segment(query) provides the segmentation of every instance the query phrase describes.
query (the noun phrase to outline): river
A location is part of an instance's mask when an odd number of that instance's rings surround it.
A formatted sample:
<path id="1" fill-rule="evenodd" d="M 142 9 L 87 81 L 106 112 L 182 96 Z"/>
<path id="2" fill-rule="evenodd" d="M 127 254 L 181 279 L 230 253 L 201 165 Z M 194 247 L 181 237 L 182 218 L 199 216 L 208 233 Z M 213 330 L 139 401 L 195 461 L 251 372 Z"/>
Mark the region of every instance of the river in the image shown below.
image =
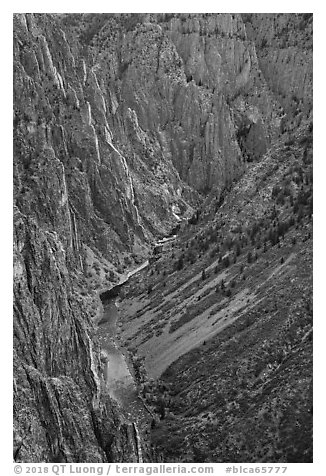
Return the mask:
<path id="1" fill-rule="evenodd" d="M 110 397 L 114 399 L 123 409 L 126 416 L 130 421 L 141 427 L 145 426 L 151 421 L 151 416 L 144 406 L 143 402 L 139 396 L 133 373 L 131 362 L 128 361 L 128 357 L 126 353 L 119 345 L 117 341 L 117 322 L 119 317 L 119 313 L 116 296 L 108 297 L 107 292 L 103 292 L 101 296 L 103 305 L 103 315 L 98 327 L 97 333 L 100 341 L 102 352 L 106 354 L 107 362 L 104 368 L 104 375 Z M 128 281 L 129 278 L 144 268 L 148 265 L 148 260 L 142 265 L 126 274 L 120 281 L 118 285 L 113 288 L 113 295 L 115 288 L 119 289 L 121 285 Z"/>

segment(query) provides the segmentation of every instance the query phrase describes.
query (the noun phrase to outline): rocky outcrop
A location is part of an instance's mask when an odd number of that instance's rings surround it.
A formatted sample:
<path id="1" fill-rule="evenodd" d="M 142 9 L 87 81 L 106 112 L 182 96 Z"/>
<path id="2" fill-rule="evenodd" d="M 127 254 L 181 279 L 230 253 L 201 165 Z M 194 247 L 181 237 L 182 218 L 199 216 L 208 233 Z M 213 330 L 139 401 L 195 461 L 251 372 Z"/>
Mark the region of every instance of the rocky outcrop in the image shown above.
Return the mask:
<path id="1" fill-rule="evenodd" d="M 254 160 L 262 156 L 272 140 L 279 132 L 281 114 L 279 105 L 273 99 L 259 70 L 254 43 L 247 39 L 245 27 L 240 15 L 196 15 L 190 14 L 172 15 L 139 15 L 131 27 L 129 15 L 112 15 L 91 41 L 91 49 L 95 53 L 94 62 L 100 66 L 98 74 L 102 82 L 110 85 L 111 97 L 115 98 L 114 115 L 122 125 L 129 107 L 133 112 L 132 128 L 128 127 L 128 143 L 133 136 L 133 154 L 143 150 L 155 172 L 162 169 L 166 158 L 170 159 L 183 180 L 200 192 L 214 191 L 218 194 L 244 171 L 244 160 Z M 117 141 L 127 147 L 125 131 L 117 130 Z M 151 153 L 157 140 L 163 150 L 160 157 Z M 110 128 L 116 130 L 116 125 Z"/>
<path id="2" fill-rule="evenodd" d="M 187 15 L 158 16 L 140 15 L 135 17 L 126 15 L 109 15 L 99 30 L 94 31 L 91 43 L 82 47 L 76 39 L 73 18 L 82 39 L 84 15 L 59 17 L 46 15 L 19 15 L 15 16 L 14 85 L 16 136 L 21 148 L 22 138 L 29 153 L 52 149 L 52 154 L 62 163 L 64 179 L 68 189 L 70 209 L 74 209 L 81 240 L 89 243 L 118 266 L 120 256 L 116 251 L 138 252 L 140 243 L 151 239 L 152 234 L 164 233 L 177 222 L 172 208 L 178 207 L 182 217 L 188 217 L 200 201 L 194 190 L 219 194 L 243 173 L 245 160 L 255 160 L 262 156 L 280 129 L 281 108 L 274 100 L 259 69 L 254 42 L 247 39 L 245 27 L 240 15 Z M 25 163 L 30 160 L 25 150 Z"/>
<path id="3" fill-rule="evenodd" d="M 126 267 L 144 260 L 154 239 L 168 233 L 181 221 L 185 222 L 203 202 L 203 194 L 217 201 L 246 170 L 246 162 L 259 160 L 284 128 L 284 114 L 289 116 L 292 103 L 287 97 L 294 92 L 294 69 L 305 79 L 297 97 L 304 106 L 298 117 L 310 114 L 308 94 L 311 70 L 301 65 L 306 53 L 298 52 L 293 42 L 286 45 L 286 58 L 293 57 L 278 80 L 283 54 L 275 44 L 275 33 L 268 33 L 263 46 L 259 43 L 263 37 L 258 18 L 227 14 L 125 14 L 85 15 L 15 14 L 14 19 L 14 258 L 14 381 L 15 401 L 14 414 L 15 460 L 28 462 L 51 461 L 139 461 L 138 437 L 133 426 L 125 421 L 107 394 L 100 376 L 99 346 L 94 335 L 92 316 L 98 314 L 95 290 L 90 288 L 89 269 L 91 260 L 107 265 L 108 289 Z M 285 20 L 288 29 L 292 17 L 282 16 L 276 23 L 280 29 Z M 270 31 L 271 18 L 267 15 L 261 22 Z M 310 19 L 305 17 L 304 31 L 309 31 Z M 269 53 L 264 61 L 263 51 L 267 44 Z M 269 67 L 271 58 L 275 59 L 276 69 Z M 96 280 L 104 280 L 100 272 Z"/>
<path id="4" fill-rule="evenodd" d="M 247 39 L 245 27 L 239 15 L 221 14 L 197 16 L 186 15 L 171 20 L 171 38 L 184 62 L 187 80 L 213 93 L 211 109 L 205 129 L 205 149 L 198 154 L 211 158 L 208 173 L 212 181 L 207 187 L 212 188 L 212 183 L 218 183 L 221 188 L 237 175 L 236 170 L 230 171 L 222 180 L 220 169 L 227 170 L 231 163 L 238 167 L 243 159 L 256 159 L 262 156 L 278 130 L 279 124 L 277 107 L 260 75 L 254 44 Z M 245 128 L 248 133 L 238 137 Z M 246 148 L 242 147 L 246 141 Z"/>
<path id="5" fill-rule="evenodd" d="M 117 171 L 107 189 L 101 177 L 101 170 L 113 170 L 108 165 L 103 166 L 98 159 L 103 153 L 92 119 L 90 107 L 86 117 L 87 104 L 81 88 L 74 53 L 66 41 L 65 35 L 54 19 L 45 15 L 17 15 L 14 19 L 15 28 L 14 75 L 15 114 L 14 125 L 14 190 L 15 194 L 14 239 L 14 457 L 17 462 L 75 462 L 138 461 L 138 443 L 131 423 L 126 423 L 120 411 L 109 397 L 100 377 L 99 347 L 94 338 L 94 325 L 91 320 L 91 297 L 87 295 L 87 283 L 84 276 L 86 259 L 84 243 L 88 243 L 101 253 L 112 254 L 112 262 L 117 261 L 117 250 L 132 248 L 134 232 L 132 215 L 134 207 L 126 167 L 117 151 L 112 151 L 112 165 Z M 115 207 L 104 207 L 105 198 L 117 200 Z M 120 183 L 116 178 L 120 172 Z"/>
<path id="6" fill-rule="evenodd" d="M 14 216 L 14 427 L 14 457 L 16 461 L 31 462 L 102 462 L 114 460 L 127 461 L 137 461 L 134 438 L 103 388 L 100 378 L 99 348 L 93 342 L 93 326 L 90 320 L 88 304 L 74 290 L 77 276 L 68 272 L 66 252 L 56 232 L 43 230 L 34 219 L 26 216 L 16 209 Z"/>
<path id="7" fill-rule="evenodd" d="M 313 92 L 312 81 L 312 35 L 313 21 L 312 14 L 253 14 L 243 15 L 248 36 L 255 42 L 259 66 L 270 89 L 282 106 L 286 114 L 283 119 L 283 129 L 293 130 L 297 128 L 303 120 L 309 117 L 312 112 L 312 96 Z"/>
<path id="8" fill-rule="evenodd" d="M 68 191 L 66 195 L 66 207 L 73 209 L 81 241 L 87 242 L 117 265 L 119 261 L 117 250 L 139 251 L 138 243 L 151 239 L 152 233 L 164 233 L 176 222 L 172 212 L 172 205 L 179 205 L 187 217 L 193 208 L 187 203 L 192 195 L 192 204 L 198 203 L 198 199 L 181 181 L 176 171 L 166 162 L 160 171 L 143 161 L 137 155 L 138 167 L 134 166 L 133 151 L 137 149 L 127 138 L 128 150 L 118 138 L 130 131 L 138 145 L 139 154 L 144 155 L 144 146 L 150 155 L 162 156 L 161 147 L 158 141 L 149 146 L 150 139 L 133 130 L 138 118 L 132 110 L 125 110 L 116 119 L 115 115 L 118 105 L 114 90 L 104 86 L 96 65 L 82 57 L 75 40 L 66 36 L 55 16 L 43 15 L 16 15 L 14 21 L 15 25 L 14 62 L 15 133 L 17 153 L 24 160 L 17 159 L 18 181 L 24 182 L 24 195 L 17 191 L 20 201 L 20 208 L 28 207 L 30 212 L 34 214 L 35 204 L 30 204 L 26 194 L 31 195 L 29 187 L 33 187 L 29 168 L 33 166 L 34 182 L 38 181 L 38 190 L 42 185 L 41 180 L 44 164 L 40 164 L 39 156 L 48 156 L 46 167 L 52 168 L 52 158 L 61 170 L 61 180 L 65 182 Z M 150 222 L 146 228 L 143 222 L 149 218 Z M 187 201 L 181 195 L 184 188 Z M 56 184 L 51 184 L 53 190 L 57 190 Z M 48 190 L 49 183 L 43 190 Z"/>

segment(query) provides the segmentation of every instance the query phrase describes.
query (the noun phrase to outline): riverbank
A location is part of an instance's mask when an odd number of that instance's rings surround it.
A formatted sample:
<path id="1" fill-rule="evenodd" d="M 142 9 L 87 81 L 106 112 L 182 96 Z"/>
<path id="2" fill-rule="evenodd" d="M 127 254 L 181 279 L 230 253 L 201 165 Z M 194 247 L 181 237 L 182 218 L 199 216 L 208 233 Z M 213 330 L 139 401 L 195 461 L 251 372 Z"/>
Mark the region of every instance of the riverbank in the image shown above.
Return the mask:
<path id="1" fill-rule="evenodd" d="M 96 293 L 96 298 L 98 302 L 98 313 L 96 314 L 95 323 L 97 325 L 104 323 L 106 319 L 104 315 L 104 310 L 103 306 L 105 302 L 117 297 L 120 291 L 120 287 L 128 281 L 131 277 L 147 267 L 149 265 L 149 261 L 147 260 L 137 267 L 128 271 L 128 272 L 121 275 L 118 283 L 116 283 L 109 287 L 106 286 L 98 289 Z"/>
<path id="2" fill-rule="evenodd" d="M 121 348 L 116 341 L 116 324 L 118 317 L 118 311 L 114 302 L 112 302 L 104 306 L 104 315 L 105 319 L 103 323 L 99 325 L 97 334 L 100 342 L 102 351 L 106 357 L 106 361 L 103 370 L 104 378 L 106 382 L 109 395 L 121 406 L 128 419 L 142 426 L 144 423 L 148 423 L 148 418 L 138 393 L 137 387 L 128 357 L 125 351 Z"/>
<path id="3" fill-rule="evenodd" d="M 122 285 L 126 283 L 130 277 L 141 271 L 149 265 L 147 260 L 141 265 L 125 274 L 116 285 L 99 293 L 99 299 L 101 303 L 102 310 L 101 317 L 98 322 L 97 335 L 100 342 L 104 362 L 103 369 L 103 375 L 106 382 L 108 392 L 111 398 L 115 400 L 121 408 L 127 420 L 136 425 L 136 431 L 139 427 L 141 433 L 147 430 L 151 422 L 152 418 L 138 394 L 138 390 L 131 361 L 127 350 L 120 346 L 117 339 L 117 329 L 119 317 L 119 310 L 116 304 L 117 297 Z"/>

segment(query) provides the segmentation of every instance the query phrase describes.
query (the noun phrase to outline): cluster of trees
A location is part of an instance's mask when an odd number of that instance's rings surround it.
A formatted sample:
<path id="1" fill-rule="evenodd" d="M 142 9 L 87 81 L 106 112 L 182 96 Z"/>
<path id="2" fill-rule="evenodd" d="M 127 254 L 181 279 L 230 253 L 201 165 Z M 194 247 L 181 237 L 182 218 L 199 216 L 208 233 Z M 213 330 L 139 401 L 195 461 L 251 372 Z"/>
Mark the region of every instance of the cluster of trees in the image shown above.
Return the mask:
<path id="1" fill-rule="evenodd" d="M 177 271 L 181 270 L 189 263 L 194 264 L 196 260 L 209 250 L 209 254 L 212 259 L 217 259 L 217 263 L 211 272 L 217 274 L 224 269 L 237 262 L 240 255 L 246 252 L 245 260 L 249 265 L 258 259 L 258 249 L 264 254 L 270 246 L 280 245 L 280 240 L 284 239 L 287 232 L 295 226 L 299 226 L 302 219 L 312 214 L 312 153 L 310 149 L 312 142 L 312 128 L 311 127 L 298 143 L 305 146 L 302 150 L 302 162 L 298 161 L 289 168 L 283 179 L 273 186 L 271 195 L 274 205 L 260 217 L 247 226 L 240 224 L 234 225 L 226 235 L 225 228 L 225 223 L 221 214 L 219 221 L 199 233 L 183 246 L 181 253 L 176 257 L 172 255 L 174 260 L 173 269 Z M 199 209 L 188 222 L 195 224 L 199 221 L 200 214 Z M 209 276 L 210 272 L 204 268 L 201 277 L 204 282 Z M 296 242 L 295 236 L 292 240 L 293 247 Z"/>
<path id="2" fill-rule="evenodd" d="M 189 224 L 194 225 L 198 223 L 200 216 L 200 210 L 196 210 L 196 211 L 188 221 Z"/>

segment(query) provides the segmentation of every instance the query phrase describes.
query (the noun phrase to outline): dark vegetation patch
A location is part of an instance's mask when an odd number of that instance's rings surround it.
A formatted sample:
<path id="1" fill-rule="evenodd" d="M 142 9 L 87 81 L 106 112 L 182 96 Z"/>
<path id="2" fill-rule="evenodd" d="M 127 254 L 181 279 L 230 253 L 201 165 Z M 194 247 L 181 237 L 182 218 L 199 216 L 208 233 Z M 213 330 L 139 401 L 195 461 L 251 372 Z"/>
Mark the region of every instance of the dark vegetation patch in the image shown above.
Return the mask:
<path id="1" fill-rule="evenodd" d="M 312 237 L 312 132 L 309 127 L 272 157 L 252 180 L 256 185 L 250 199 L 231 192 L 218 208 L 212 201 L 211 211 L 199 212 L 179 234 L 178 241 L 170 253 L 159 260 L 156 274 L 145 276 L 144 288 L 152 281 L 154 295 L 165 294 L 167 300 L 160 309 L 160 317 L 155 326 L 158 333 L 173 314 L 176 303 L 180 306 L 197 292 L 197 298 L 176 321 L 172 321 L 170 332 L 174 331 L 211 307 L 208 319 L 221 311 L 243 288 L 256 295 L 253 301 L 244 301 L 243 306 L 232 314 L 236 320 L 213 338 L 181 357 L 165 371 L 161 379 L 148 385 L 145 380 L 144 397 L 158 415 L 151 432 L 154 443 L 166 462 L 187 461 L 200 462 L 253 461 L 308 462 L 312 460 L 311 439 L 311 415 L 312 281 L 311 245 Z M 259 194 L 264 189 L 265 203 L 260 197 L 255 203 L 264 205 L 262 211 L 251 214 L 252 203 Z M 195 275 L 195 280 L 178 295 L 177 290 Z M 209 284 L 223 272 L 228 272 L 215 286 Z M 177 293 L 174 300 L 169 301 L 168 297 L 172 292 Z M 280 438 L 274 439 L 277 431 Z M 166 284 L 162 286 L 162 275 Z"/>

